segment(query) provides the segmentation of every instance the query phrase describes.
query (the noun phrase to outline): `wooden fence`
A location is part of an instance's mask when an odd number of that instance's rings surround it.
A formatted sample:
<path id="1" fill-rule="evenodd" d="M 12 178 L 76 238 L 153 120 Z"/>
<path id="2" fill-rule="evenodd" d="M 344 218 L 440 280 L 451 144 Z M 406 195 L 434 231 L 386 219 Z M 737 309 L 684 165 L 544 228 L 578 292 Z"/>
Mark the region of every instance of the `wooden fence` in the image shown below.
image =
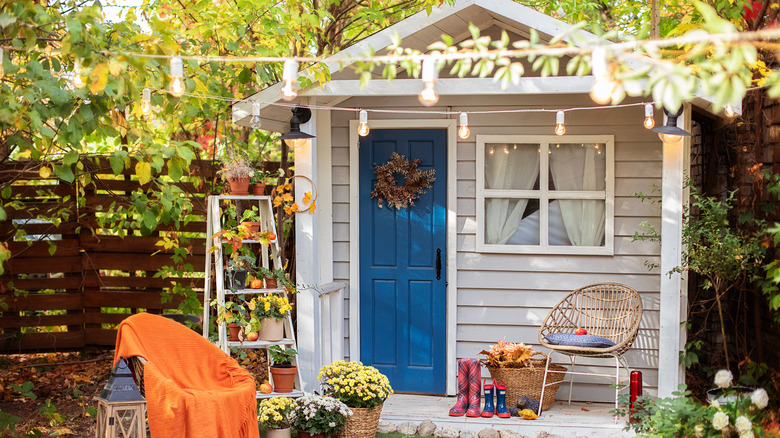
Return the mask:
<path id="1" fill-rule="evenodd" d="M 203 287 L 202 273 L 205 261 L 205 198 L 214 172 L 212 162 L 197 162 L 190 171 L 204 179 L 199 188 L 190 183 L 178 183 L 192 203 L 194 219 L 177 230 L 188 235 L 187 254 L 183 262 L 193 265 L 194 273 L 182 278 L 161 278 L 163 267 L 177 265 L 170 252 L 157 245 L 161 237 L 174 230 L 173 226 L 160 226 L 149 236 L 140 236 L 129 223 L 125 224 L 125 237 L 118 237 L 114 231 L 101 229 L 99 219 L 113 204 L 130 205 L 130 193 L 140 187 L 132 171 L 119 176 L 113 174 L 107 161 L 96 157 L 91 183 L 83 187 L 56 179 L 40 179 L 37 169 L 24 175 L 24 162 L 0 167 L 1 182 L 12 187 L 12 200 L 21 203 L 22 209 L 5 208 L 9 218 L 0 223 L 0 232 L 12 255 L 0 280 L 0 353 L 72 350 L 76 349 L 114 347 L 116 332 L 114 327 L 131 313 L 141 310 L 157 313 L 178 307 L 181 296 L 163 304 L 161 294 L 172 286 L 172 280 L 201 291 Z M 47 220 L 55 210 L 68 212 L 68 218 L 60 222 Z M 24 230 L 27 237 L 17 235 L 19 229 Z M 51 254 L 51 244 L 57 245 Z M 36 241 L 30 247 L 28 240 Z"/>

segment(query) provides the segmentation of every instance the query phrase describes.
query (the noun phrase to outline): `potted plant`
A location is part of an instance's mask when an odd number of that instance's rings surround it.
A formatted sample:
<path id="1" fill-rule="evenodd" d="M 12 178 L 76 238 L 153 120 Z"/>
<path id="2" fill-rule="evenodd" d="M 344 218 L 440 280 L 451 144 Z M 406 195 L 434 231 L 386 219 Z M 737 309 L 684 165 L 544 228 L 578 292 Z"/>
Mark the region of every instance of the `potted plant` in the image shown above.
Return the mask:
<path id="1" fill-rule="evenodd" d="M 294 358 L 297 354 L 296 350 L 292 348 L 274 345 L 268 348 L 268 352 L 271 358 L 271 365 L 270 370 L 274 384 L 275 391 L 279 393 L 289 393 L 293 391 L 295 377 L 297 372 L 297 366 L 293 365 Z"/>
<path id="2" fill-rule="evenodd" d="M 224 163 L 222 168 L 219 172 L 223 180 L 230 184 L 230 194 L 237 195 L 248 195 L 249 186 L 251 177 L 255 175 L 255 170 L 252 166 L 249 160 L 245 157 L 230 154 Z"/>
<path id="3" fill-rule="evenodd" d="M 284 331 L 283 319 L 286 318 L 292 307 L 288 300 L 285 296 L 274 293 L 260 294 L 252 299 L 252 305 L 254 306 L 253 317 L 260 321 L 260 326 L 259 335 L 261 340 L 270 341 L 279 341 L 283 339 Z"/>
<path id="4" fill-rule="evenodd" d="M 273 398 L 264 399 L 258 403 L 258 423 L 266 428 L 266 438 L 290 438 L 290 415 L 295 407 L 297 402 L 293 399 L 288 397 L 271 397 Z"/>
<path id="5" fill-rule="evenodd" d="M 242 328 L 248 323 L 248 318 L 249 314 L 246 307 L 236 301 L 227 301 L 221 306 L 216 299 L 211 301 L 211 306 L 219 306 L 218 311 L 217 324 L 226 324 L 228 331 L 230 341 L 240 341 Z"/>
<path id="6" fill-rule="evenodd" d="M 346 423 L 352 412 L 343 402 L 331 397 L 325 397 L 316 395 L 302 397 L 297 399 L 297 403 L 290 416 L 291 426 L 298 430 L 298 438 L 319 438 L 335 436 Z"/>
<path id="7" fill-rule="evenodd" d="M 386 376 L 373 367 L 364 365 L 359 362 L 348 362 L 340 360 L 322 368 L 318 375 L 324 395 L 334 397 L 347 405 L 353 412 L 341 433 L 347 437 L 368 438 L 375 436 L 383 403 L 393 391 Z"/>
<path id="8" fill-rule="evenodd" d="M 257 196 L 263 196 L 265 193 L 266 184 L 268 183 L 272 176 L 274 172 L 263 170 L 257 170 L 250 180 L 252 186 L 253 194 Z M 258 165 L 257 168 L 260 169 L 262 165 Z"/>
<path id="9" fill-rule="evenodd" d="M 258 275 L 264 277 L 266 282 L 266 287 L 270 289 L 283 288 L 290 292 L 294 293 L 295 291 L 294 285 L 282 268 L 272 269 L 264 267 L 259 267 L 257 271 Z"/>

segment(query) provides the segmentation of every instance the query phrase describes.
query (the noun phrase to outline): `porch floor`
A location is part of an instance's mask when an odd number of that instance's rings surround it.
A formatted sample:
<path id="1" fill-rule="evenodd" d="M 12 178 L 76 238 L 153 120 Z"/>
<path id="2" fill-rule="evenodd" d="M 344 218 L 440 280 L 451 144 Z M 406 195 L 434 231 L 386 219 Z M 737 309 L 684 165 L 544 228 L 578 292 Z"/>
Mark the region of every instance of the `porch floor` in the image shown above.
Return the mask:
<path id="1" fill-rule="evenodd" d="M 620 420 L 616 423 L 610 412 L 615 405 L 603 403 L 588 403 L 574 402 L 570 405 L 565 401 L 555 401 L 549 411 L 544 412 L 536 421 L 524 420 L 519 417 L 503 418 L 481 418 L 451 417 L 447 414 L 455 402 L 457 397 L 430 396 L 403 394 L 392 394 L 384 404 L 380 420 L 399 425 L 406 422 L 419 423 L 429 418 L 438 426 L 451 426 L 460 432 L 468 430 L 477 433 L 481 430 L 487 428 L 510 430 L 532 438 L 542 431 L 567 438 L 574 437 L 605 438 L 628 437 L 635 434 L 623 430 L 626 421 Z"/>

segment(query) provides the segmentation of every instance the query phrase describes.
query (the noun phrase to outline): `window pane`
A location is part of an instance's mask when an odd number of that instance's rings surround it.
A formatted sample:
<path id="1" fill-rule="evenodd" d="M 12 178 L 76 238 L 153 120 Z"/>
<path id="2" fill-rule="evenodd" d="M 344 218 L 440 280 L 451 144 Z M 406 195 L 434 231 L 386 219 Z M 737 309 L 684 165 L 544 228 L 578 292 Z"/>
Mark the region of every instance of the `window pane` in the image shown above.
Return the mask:
<path id="1" fill-rule="evenodd" d="M 604 191 L 606 186 L 606 145 L 595 143 L 578 143 L 574 144 L 566 143 L 550 143 L 550 168 L 549 189 L 554 190 L 581 191 Z"/>
<path id="2" fill-rule="evenodd" d="M 485 189 L 502 189 L 529 190 L 535 188 L 539 174 L 539 144 L 517 144 L 491 143 L 485 145 Z"/>
<path id="3" fill-rule="evenodd" d="M 549 245 L 554 246 L 604 246 L 605 226 L 605 200 L 581 200 L 561 199 L 550 201 L 549 206 L 549 224 L 548 229 Z"/>
<path id="4" fill-rule="evenodd" d="M 497 198 L 485 199 L 485 244 L 527 245 L 539 245 L 540 240 L 539 223 L 539 200 L 523 198 L 519 199 Z"/>

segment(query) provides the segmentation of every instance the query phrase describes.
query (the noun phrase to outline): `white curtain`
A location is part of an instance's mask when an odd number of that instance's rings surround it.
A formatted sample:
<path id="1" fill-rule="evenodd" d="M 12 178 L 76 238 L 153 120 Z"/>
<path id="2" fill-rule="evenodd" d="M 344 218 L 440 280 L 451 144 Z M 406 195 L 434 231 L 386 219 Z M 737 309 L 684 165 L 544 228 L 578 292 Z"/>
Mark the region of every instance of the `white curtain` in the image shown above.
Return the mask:
<path id="1" fill-rule="evenodd" d="M 485 153 L 485 177 L 486 189 L 506 189 L 525 190 L 532 189 L 539 175 L 539 153 L 537 145 L 519 145 L 515 147 L 508 145 L 502 146 L 487 146 L 494 148 L 494 154 Z M 528 199 L 515 199 L 487 198 L 485 208 L 485 244 L 505 244 L 516 231 L 528 203 Z"/>
<path id="2" fill-rule="evenodd" d="M 604 191 L 606 185 L 603 155 L 598 154 L 599 149 L 590 145 L 562 145 L 553 149 L 550 155 L 550 165 L 553 181 L 557 190 L 581 191 Z M 572 244 L 576 246 L 600 246 L 603 242 L 605 230 L 605 202 L 600 200 L 560 200 L 560 207 L 566 232 Z"/>

